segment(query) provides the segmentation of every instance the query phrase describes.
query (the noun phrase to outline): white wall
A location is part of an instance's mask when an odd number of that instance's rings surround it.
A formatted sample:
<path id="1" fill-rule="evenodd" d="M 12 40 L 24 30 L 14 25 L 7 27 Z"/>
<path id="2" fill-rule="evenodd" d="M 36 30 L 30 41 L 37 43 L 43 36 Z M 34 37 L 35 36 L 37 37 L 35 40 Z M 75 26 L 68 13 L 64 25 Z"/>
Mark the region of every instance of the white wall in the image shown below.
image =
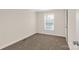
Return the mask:
<path id="1" fill-rule="evenodd" d="M 76 38 L 78 42 L 79 40 L 79 10 L 76 10 Z"/>
<path id="2" fill-rule="evenodd" d="M 77 9 L 76 12 L 76 41 L 79 41 L 79 9 Z M 77 49 L 79 49 L 79 46 L 77 46 Z"/>
<path id="3" fill-rule="evenodd" d="M 18 41 L 31 35 L 35 33 L 36 33 L 35 24 L 36 26 L 35 21 L 36 23 L 35 16 L 35 12 L 26 10 L 0 10 L 0 48 L 2 48 L 11 44 Z"/>
<path id="4" fill-rule="evenodd" d="M 73 45 L 73 41 L 77 40 L 76 39 L 76 10 L 71 9 L 69 10 L 68 11 L 68 43 L 71 50 L 77 49 L 77 46 Z"/>
<path id="5" fill-rule="evenodd" d="M 47 34 L 60 36 L 64 36 L 65 38 L 65 10 L 51 10 L 53 11 L 48 11 L 42 12 L 44 11 L 40 12 L 37 12 L 37 32 L 40 33 Z M 55 21 L 54 25 L 55 24 L 54 28 L 55 26 L 55 30 L 51 32 L 44 31 L 44 14 L 54 14 L 55 18 L 54 23 Z"/>

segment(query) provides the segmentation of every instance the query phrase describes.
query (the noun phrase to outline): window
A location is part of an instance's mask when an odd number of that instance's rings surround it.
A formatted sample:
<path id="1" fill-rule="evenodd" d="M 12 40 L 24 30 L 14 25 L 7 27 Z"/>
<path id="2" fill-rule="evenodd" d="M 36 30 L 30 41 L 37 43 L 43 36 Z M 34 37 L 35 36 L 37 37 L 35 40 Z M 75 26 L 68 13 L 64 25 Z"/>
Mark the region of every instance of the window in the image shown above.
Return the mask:
<path id="1" fill-rule="evenodd" d="M 49 31 L 54 31 L 54 15 L 45 15 L 44 18 L 44 30 Z"/>

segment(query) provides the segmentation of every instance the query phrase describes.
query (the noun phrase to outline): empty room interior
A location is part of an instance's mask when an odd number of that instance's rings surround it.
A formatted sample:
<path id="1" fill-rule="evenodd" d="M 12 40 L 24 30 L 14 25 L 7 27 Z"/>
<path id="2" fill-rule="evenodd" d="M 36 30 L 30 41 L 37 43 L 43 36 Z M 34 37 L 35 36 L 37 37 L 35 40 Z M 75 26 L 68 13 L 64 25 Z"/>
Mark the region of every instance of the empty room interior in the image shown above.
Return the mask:
<path id="1" fill-rule="evenodd" d="M 39 9 L 1 9 L 0 12 L 0 49 L 3 50 L 70 50 L 70 46 L 68 42 L 69 41 L 68 38 L 68 27 L 67 29 L 68 23 L 67 24 L 68 19 L 68 15 L 67 17 L 68 13 L 67 10 L 63 9 L 53 9 L 45 10 L 41 9 L 43 10 Z"/>

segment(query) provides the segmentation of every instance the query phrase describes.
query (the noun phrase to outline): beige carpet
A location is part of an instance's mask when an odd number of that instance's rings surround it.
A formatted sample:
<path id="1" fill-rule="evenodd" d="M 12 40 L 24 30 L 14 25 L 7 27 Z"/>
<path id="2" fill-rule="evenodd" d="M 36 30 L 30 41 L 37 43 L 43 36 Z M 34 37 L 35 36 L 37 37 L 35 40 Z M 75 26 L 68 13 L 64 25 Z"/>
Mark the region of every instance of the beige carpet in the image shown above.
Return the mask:
<path id="1" fill-rule="evenodd" d="M 32 35 L 32 36 L 25 39 L 14 44 L 3 49 L 4 50 L 69 50 L 69 48 L 67 44 L 66 39 L 64 37 L 52 36 L 53 35 L 40 34 L 36 33 L 38 34 Z"/>

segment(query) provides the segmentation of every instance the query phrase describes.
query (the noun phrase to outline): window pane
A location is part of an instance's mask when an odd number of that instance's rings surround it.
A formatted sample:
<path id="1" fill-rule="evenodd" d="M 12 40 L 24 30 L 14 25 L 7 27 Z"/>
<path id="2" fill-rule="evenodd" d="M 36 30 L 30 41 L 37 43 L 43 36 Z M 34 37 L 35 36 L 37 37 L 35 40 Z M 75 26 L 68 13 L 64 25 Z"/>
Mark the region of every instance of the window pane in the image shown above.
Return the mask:
<path id="1" fill-rule="evenodd" d="M 54 15 L 48 15 L 44 16 L 44 29 L 50 31 L 54 31 Z"/>

